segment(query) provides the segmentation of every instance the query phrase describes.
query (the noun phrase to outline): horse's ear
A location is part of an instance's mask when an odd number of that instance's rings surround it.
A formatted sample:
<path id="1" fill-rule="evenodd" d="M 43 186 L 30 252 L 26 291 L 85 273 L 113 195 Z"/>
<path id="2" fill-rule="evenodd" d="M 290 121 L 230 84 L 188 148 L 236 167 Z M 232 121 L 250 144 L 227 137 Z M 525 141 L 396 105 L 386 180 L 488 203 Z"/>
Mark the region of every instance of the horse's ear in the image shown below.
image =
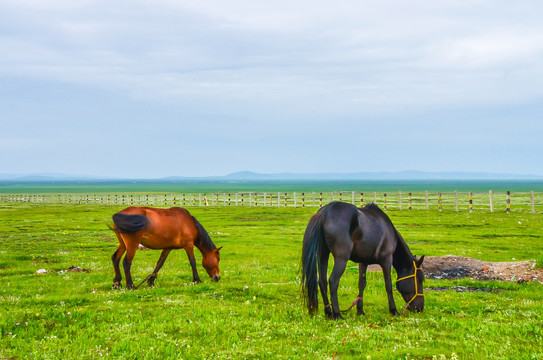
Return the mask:
<path id="1" fill-rule="evenodd" d="M 425 255 L 423 255 L 420 259 L 416 260 L 416 264 L 418 268 L 419 267 L 422 265 Z"/>
<path id="2" fill-rule="evenodd" d="M 220 247 L 216 249 L 217 252 L 221 250 L 223 247 L 223 246 Z"/>

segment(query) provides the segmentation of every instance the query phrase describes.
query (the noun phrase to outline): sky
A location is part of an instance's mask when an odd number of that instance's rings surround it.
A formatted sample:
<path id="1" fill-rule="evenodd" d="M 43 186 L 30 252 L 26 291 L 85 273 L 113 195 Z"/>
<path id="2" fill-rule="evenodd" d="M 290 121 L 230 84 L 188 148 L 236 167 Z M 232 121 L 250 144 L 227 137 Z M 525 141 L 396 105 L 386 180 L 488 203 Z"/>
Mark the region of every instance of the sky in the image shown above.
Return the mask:
<path id="1" fill-rule="evenodd" d="M 129 178 L 157 178 L 169 176 L 212 176 L 247 170 L 262 173 L 338 173 L 416 170 L 482 172 L 543 175 L 543 21 L 543 2 L 538 0 L 512 1 L 499 0 L 343 1 L 190 1 L 0 0 L 0 174 L 58 173 Z"/>

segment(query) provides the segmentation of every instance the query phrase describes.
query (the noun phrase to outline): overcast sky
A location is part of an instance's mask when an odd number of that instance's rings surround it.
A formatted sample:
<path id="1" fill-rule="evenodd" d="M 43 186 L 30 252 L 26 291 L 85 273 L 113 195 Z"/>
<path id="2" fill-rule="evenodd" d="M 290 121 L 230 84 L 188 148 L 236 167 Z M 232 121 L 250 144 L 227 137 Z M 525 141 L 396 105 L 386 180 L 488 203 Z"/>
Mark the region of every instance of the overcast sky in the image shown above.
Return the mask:
<path id="1" fill-rule="evenodd" d="M 145 178 L 220 175 L 243 170 L 265 173 L 284 172 L 364 172 L 414 170 L 433 171 L 473 171 L 543 175 L 543 1 L 488 1 L 284 1 L 188 1 L 0 0 L 0 173 L 58 173 Z"/>

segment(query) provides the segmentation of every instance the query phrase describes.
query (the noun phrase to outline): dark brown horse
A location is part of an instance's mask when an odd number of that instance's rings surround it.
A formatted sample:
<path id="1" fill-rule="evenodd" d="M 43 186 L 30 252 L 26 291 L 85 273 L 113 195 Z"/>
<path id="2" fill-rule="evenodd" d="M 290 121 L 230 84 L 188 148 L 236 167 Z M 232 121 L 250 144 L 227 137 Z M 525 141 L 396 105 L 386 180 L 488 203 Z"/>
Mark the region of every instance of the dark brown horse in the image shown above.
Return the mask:
<path id="1" fill-rule="evenodd" d="M 187 210 L 177 207 L 162 209 L 146 207 L 129 207 L 113 215 L 113 229 L 119 241 L 119 245 L 112 258 L 115 275 L 113 282 L 114 289 L 119 287 L 122 277 L 119 266 L 121 257 L 126 252 L 123 262 L 127 288 L 134 288 L 130 269 L 135 254 L 140 244 L 150 249 L 163 249 L 153 273 L 148 276 L 147 281 L 149 287 L 153 285 L 159 271 L 172 249 L 184 249 L 187 253 L 192 270 L 193 282 L 201 282 L 197 271 L 194 253 L 194 245 L 199 249 L 203 257 L 202 264 L 213 281 L 218 281 L 220 277 L 219 264 L 220 259 L 219 250 L 214 244 L 206 231 L 202 226 Z"/>
<path id="2" fill-rule="evenodd" d="M 363 294 L 366 284 L 366 267 L 371 264 L 379 264 L 383 271 L 389 306 L 389 311 L 393 314 L 398 314 L 392 292 L 391 267 L 394 267 L 397 273 L 396 287 L 406 301 L 408 309 L 415 311 L 423 311 L 424 301 L 422 285 L 423 275 L 420 269 L 424 256 L 417 260 L 412 254 L 402 237 L 395 228 L 387 215 L 374 203 L 360 209 L 350 204 L 339 202 L 332 202 L 319 210 L 310 220 L 304 235 L 302 255 L 302 285 L 310 315 L 318 309 L 318 286 L 323 298 L 325 315 L 332 319 L 341 319 L 337 295 L 339 281 L 349 260 L 359 263 L 359 294 L 355 301 L 358 315 L 363 315 Z M 331 306 L 328 299 L 327 269 L 330 252 L 334 257 L 334 265 L 329 280 L 331 300 Z"/>

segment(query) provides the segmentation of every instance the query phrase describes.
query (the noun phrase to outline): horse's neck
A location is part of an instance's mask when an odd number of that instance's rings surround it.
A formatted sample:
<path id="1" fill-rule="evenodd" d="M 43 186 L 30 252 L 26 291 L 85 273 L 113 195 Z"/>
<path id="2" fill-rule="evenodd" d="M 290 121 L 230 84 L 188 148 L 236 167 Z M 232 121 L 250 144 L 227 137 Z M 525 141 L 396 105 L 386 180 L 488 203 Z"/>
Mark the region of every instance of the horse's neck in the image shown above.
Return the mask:
<path id="1" fill-rule="evenodd" d="M 203 256 L 204 256 L 209 252 L 204 244 L 201 241 L 197 243 L 194 243 L 194 246 L 199 250 L 202 255 Z"/>
<path id="2" fill-rule="evenodd" d="M 397 238 L 397 243 L 395 251 L 393 255 L 393 264 L 392 264 L 396 271 L 398 275 L 406 273 L 410 269 L 413 262 L 413 256 L 410 251 L 406 244 L 398 233 Z"/>

